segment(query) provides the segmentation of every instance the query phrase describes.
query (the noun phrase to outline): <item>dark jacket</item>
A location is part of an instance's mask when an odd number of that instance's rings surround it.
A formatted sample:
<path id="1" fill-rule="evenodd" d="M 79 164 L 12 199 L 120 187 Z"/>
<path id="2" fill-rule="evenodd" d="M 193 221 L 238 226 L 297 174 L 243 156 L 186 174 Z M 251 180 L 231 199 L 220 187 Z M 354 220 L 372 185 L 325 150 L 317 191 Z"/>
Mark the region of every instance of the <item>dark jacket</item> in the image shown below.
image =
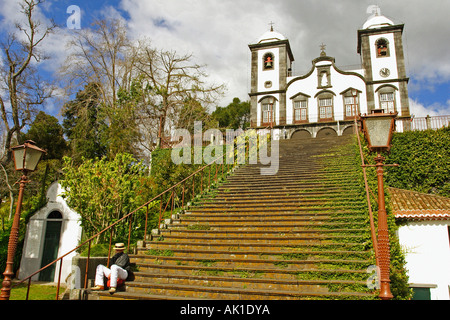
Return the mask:
<path id="1" fill-rule="evenodd" d="M 111 265 L 115 264 L 128 272 L 130 271 L 130 262 L 129 257 L 126 253 L 122 252 L 116 254 L 111 258 L 110 262 L 110 266 L 113 266 Z"/>

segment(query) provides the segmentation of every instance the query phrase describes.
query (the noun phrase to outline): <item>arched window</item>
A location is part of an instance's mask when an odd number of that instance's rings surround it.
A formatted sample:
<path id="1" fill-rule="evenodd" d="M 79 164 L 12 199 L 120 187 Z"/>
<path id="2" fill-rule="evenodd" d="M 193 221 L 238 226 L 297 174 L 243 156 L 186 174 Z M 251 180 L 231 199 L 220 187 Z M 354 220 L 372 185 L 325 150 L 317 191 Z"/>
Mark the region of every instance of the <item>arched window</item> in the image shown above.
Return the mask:
<path id="1" fill-rule="evenodd" d="M 380 103 L 379 108 L 385 110 L 383 111 L 387 113 L 396 111 L 396 99 L 395 99 L 397 88 L 391 85 L 386 85 L 384 86 L 383 86 L 378 89 L 379 103 Z"/>
<path id="2" fill-rule="evenodd" d="M 61 213 L 58 211 L 52 211 L 47 217 L 47 219 L 61 219 L 63 218 Z"/>
<path id="3" fill-rule="evenodd" d="M 263 58 L 263 70 L 273 70 L 275 65 L 275 63 L 274 59 L 275 59 L 273 54 L 269 52 L 270 53 L 266 53 Z"/>
<path id="4" fill-rule="evenodd" d="M 384 38 L 381 38 L 377 40 L 375 44 L 376 46 L 376 53 L 377 57 L 389 57 L 389 44 L 388 40 Z"/>

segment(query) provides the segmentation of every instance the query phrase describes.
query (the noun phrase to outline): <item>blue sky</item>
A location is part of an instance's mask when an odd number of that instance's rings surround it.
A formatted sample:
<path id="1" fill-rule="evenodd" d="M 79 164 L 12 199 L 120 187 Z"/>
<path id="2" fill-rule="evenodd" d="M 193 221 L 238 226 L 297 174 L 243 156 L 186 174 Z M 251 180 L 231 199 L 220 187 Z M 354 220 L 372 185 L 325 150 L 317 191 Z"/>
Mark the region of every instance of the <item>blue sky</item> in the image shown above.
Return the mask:
<path id="1" fill-rule="evenodd" d="M 356 51 L 357 31 L 368 18 L 367 7 L 374 3 L 369 0 L 280 0 L 276 2 L 267 2 L 259 0 L 102 0 L 47 0 L 41 11 L 42 19 L 53 19 L 61 28 L 61 32 L 66 36 L 75 31 L 67 29 L 66 22 L 70 15 L 66 11 L 70 5 L 77 5 L 81 10 L 81 28 L 88 28 L 91 22 L 97 18 L 120 17 L 126 21 L 129 33 L 134 38 L 149 37 L 155 47 L 175 50 L 180 54 L 192 53 L 197 63 L 206 64 L 206 70 L 213 81 L 227 84 L 227 94 L 219 104 L 225 107 L 235 96 L 243 100 L 248 100 L 250 73 L 248 45 L 269 29 L 269 22 L 274 21 L 276 30 L 289 38 L 295 58 L 294 71 L 309 70 L 312 60 L 319 55 L 321 42 L 327 44 L 327 54 L 336 58 L 336 65 L 341 66 L 360 64 L 360 58 Z M 417 116 L 450 114 L 450 54 L 448 38 L 448 13 L 450 9 L 450 0 L 421 1 L 417 0 L 377 0 L 381 13 L 397 23 L 405 23 L 405 29 L 403 37 L 406 59 L 407 74 L 410 78 L 409 89 L 411 112 Z M 40 69 L 47 77 L 56 72 L 66 53 L 63 35 L 54 34 L 43 47 L 52 58 Z M 15 0 L 4 0 L 0 5 L 0 36 L 4 37 L 7 30 L 19 16 Z M 49 113 L 58 114 L 60 103 L 54 102 L 44 106 Z"/>

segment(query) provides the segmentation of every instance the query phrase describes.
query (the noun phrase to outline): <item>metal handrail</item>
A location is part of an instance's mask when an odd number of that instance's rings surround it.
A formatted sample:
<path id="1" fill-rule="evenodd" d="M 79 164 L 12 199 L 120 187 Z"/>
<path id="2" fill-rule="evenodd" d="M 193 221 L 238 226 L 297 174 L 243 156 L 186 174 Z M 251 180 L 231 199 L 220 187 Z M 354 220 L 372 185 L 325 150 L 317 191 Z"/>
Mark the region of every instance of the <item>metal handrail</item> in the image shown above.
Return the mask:
<path id="1" fill-rule="evenodd" d="M 76 247 L 25 278 L 11 286 L 13 288 L 23 283 L 28 280 L 28 284 L 26 298 L 28 301 L 31 282 L 32 277 L 47 268 L 59 262 L 60 262 L 57 286 L 56 300 L 59 300 L 59 295 L 63 258 L 76 251 L 88 243 L 88 253 L 84 283 L 84 289 L 87 289 L 87 282 L 89 262 L 90 256 L 91 242 L 100 235 L 109 230 L 112 232 L 113 228 L 121 222 L 130 217 L 130 218 L 137 212 L 142 209 L 146 208 L 146 212 L 144 236 L 144 243 L 147 236 L 147 230 L 149 207 L 150 204 L 159 198 L 160 200 L 160 212 L 158 226 L 158 230 L 160 230 L 161 220 L 166 210 L 162 211 L 162 196 L 170 192 L 172 192 L 167 204 L 166 208 L 171 200 L 173 201 L 175 188 L 183 184 L 183 199 L 182 208 L 184 205 L 185 186 L 184 185 L 188 179 L 193 178 L 196 174 L 201 173 L 207 168 L 210 167 L 217 162 L 220 158 L 227 157 L 229 154 L 222 154 L 207 164 L 198 169 L 191 174 L 190 175 L 174 185 L 170 187 L 142 205 L 105 228 Z M 131 224 L 131 220 L 128 237 L 128 249 L 130 245 Z M 111 249 L 111 235 L 110 237 L 108 256 L 108 261 L 109 261 Z M 218 167 L 216 166 L 215 180 L 217 184 Z M 224 163 L 223 161 L 221 165 L 222 173 L 222 178 L 224 173 L 223 169 Z M 195 198 L 195 186 L 193 182 L 193 195 Z M 233 169 L 236 164 L 233 154 Z M 233 142 L 233 144 L 238 137 L 237 136 Z M 203 189 L 201 184 L 201 193 Z"/>
<path id="2" fill-rule="evenodd" d="M 371 235 L 375 256 L 377 266 L 379 266 L 378 259 L 379 258 L 378 251 L 377 239 L 374 222 L 373 213 L 371 205 L 370 194 L 371 191 L 368 184 L 365 161 L 359 132 L 358 128 L 359 128 L 355 116 L 354 121 L 355 129 L 355 133 L 357 137 L 359 149 L 360 156 L 362 165 L 361 165 L 363 173 L 365 188 L 366 196 L 367 204 L 368 202 L 369 218 L 371 231 Z"/>

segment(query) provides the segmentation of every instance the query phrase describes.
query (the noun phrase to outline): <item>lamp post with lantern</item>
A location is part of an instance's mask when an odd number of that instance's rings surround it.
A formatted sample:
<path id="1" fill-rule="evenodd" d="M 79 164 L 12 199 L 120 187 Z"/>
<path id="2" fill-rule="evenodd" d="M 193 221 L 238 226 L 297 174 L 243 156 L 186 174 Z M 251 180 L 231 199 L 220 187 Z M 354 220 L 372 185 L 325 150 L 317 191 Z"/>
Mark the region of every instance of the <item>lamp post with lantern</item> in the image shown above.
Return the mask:
<path id="1" fill-rule="evenodd" d="M 20 182 L 19 193 L 13 223 L 12 225 L 9 239 L 6 266 L 5 272 L 3 273 L 4 277 L 0 296 L 0 300 L 9 300 L 11 288 L 11 282 L 14 276 L 13 263 L 14 265 L 14 256 L 16 251 L 19 234 L 20 217 L 24 190 L 25 186 L 28 181 L 27 175 L 35 170 L 42 156 L 46 151 L 37 147 L 33 141 L 27 140 L 23 145 L 17 146 L 12 148 L 15 167 L 16 171 L 22 171 L 22 174 Z"/>
<path id="2" fill-rule="evenodd" d="M 375 163 L 378 185 L 378 238 L 377 240 L 379 257 L 378 257 L 380 272 L 380 298 L 383 300 L 388 300 L 393 298 L 390 288 L 389 270 L 390 268 L 390 251 L 386 209 L 384 192 L 383 169 L 385 159 L 380 153 L 389 151 L 391 147 L 392 134 L 395 128 L 395 119 L 398 113 L 384 113 L 383 109 L 372 110 L 372 114 L 361 116 L 362 124 L 362 129 L 368 143 L 368 147 L 371 152 L 376 152 Z M 390 166 L 398 166 L 396 165 L 387 165 Z"/>

